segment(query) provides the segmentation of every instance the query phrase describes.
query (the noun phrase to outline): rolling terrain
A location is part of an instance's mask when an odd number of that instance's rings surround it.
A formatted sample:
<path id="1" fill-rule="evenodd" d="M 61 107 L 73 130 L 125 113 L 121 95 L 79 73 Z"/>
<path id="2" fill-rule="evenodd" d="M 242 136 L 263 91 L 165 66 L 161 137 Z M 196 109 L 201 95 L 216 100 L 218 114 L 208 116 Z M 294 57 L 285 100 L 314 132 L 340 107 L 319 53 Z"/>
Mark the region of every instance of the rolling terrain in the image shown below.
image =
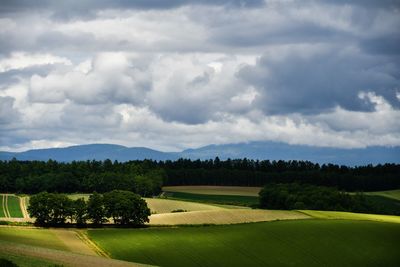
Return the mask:
<path id="1" fill-rule="evenodd" d="M 399 266 L 400 262 L 399 250 L 400 224 L 346 220 L 293 220 L 287 221 L 269 222 L 223 226 L 193 227 L 132 229 L 94 229 L 88 231 L 90 238 L 106 251 L 114 258 L 162 266 L 291 266 Z"/>
<path id="2" fill-rule="evenodd" d="M 141 266 L 145 264 L 163 266 L 307 266 L 398 266 L 400 262 L 398 240 L 400 236 L 400 216 L 307 210 L 293 211 L 265 210 L 234 206 L 214 204 L 221 200 L 247 198 L 255 198 L 259 188 L 227 187 L 168 187 L 163 190 L 174 190 L 178 194 L 190 195 L 191 199 L 180 200 L 161 198 L 145 198 L 152 212 L 148 228 L 134 229 L 109 228 L 80 230 L 74 229 L 52 229 L 21 227 L 0 227 L 0 257 L 4 257 L 25 266 L 48 266 L 55 263 L 67 266 Z M 19 215 L 24 213 L 29 196 L 19 197 L 12 195 L 2 195 L 2 211 Z M 82 197 L 87 199 L 90 194 L 72 194 L 68 197 L 75 199 Z M 14 208 L 18 211 L 10 212 Z M 9 220 L 14 218 L 2 218 Z"/>
<path id="3" fill-rule="evenodd" d="M 351 166 L 371 164 L 399 163 L 400 147 L 393 147 L 375 146 L 371 147 L 350 149 L 323 147 L 315 147 L 303 145 L 293 145 L 277 142 L 250 142 L 243 143 L 216 145 L 210 145 L 194 149 L 187 149 L 180 152 L 164 152 L 142 147 L 127 147 L 119 145 L 107 144 L 93 144 L 73 146 L 62 148 L 35 149 L 22 152 L 12 152 L 0 151 L 0 160 L 10 160 L 15 157 L 19 160 L 46 160 L 51 159 L 59 161 L 70 162 L 74 160 L 103 160 L 108 159 L 122 161 L 150 159 L 155 160 L 175 160 L 180 158 L 201 159 L 213 159 L 218 156 L 220 159 L 235 158 L 282 160 L 306 160 L 318 163 L 332 163 Z"/>

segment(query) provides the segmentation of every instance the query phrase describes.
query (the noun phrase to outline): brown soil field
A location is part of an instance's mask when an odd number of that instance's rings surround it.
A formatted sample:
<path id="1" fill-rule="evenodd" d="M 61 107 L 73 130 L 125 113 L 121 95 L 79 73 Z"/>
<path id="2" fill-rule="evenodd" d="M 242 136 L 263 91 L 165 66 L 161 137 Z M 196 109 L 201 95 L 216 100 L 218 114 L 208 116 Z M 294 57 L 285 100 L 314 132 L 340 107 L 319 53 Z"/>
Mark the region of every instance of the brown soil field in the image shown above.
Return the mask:
<path id="1" fill-rule="evenodd" d="M 251 196 L 257 196 L 262 187 L 253 187 L 231 186 L 166 186 L 161 189 L 166 192 L 180 192 L 196 194 L 219 195 L 230 195 Z"/>

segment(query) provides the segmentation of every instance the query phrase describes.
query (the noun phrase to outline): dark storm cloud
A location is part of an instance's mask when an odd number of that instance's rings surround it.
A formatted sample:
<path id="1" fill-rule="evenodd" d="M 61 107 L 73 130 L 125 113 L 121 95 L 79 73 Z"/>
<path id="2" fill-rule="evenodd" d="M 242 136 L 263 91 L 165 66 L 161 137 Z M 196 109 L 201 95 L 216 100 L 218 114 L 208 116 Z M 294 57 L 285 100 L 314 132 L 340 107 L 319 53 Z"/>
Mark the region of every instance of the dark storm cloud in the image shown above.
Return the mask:
<path id="1" fill-rule="evenodd" d="M 304 56 L 299 53 L 292 54 L 279 61 L 270 60 L 267 56 L 263 56 L 255 66 L 249 66 L 242 68 L 237 75 L 257 88 L 261 93 L 257 100 L 257 105 L 268 114 L 286 114 L 291 113 L 314 114 L 326 112 L 337 106 L 354 111 L 373 111 L 374 104 L 359 97 L 359 92 L 373 92 L 384 97 L 392 106 L 399 108 L 400 104 L 396 96 L 397 91 L 400 86 L 400 78 L 389 74 L 385 65 L 391 64 L 392 72 L 400 73 L 400 62 L 393 62 L 389 59 L 383 63 L 364 55 L 343 54 L 339 51 L 330 51 L 310 56 Z"/>
<path id="2" fill-rule="evenodd" d="M 392 35 L 379 37 L 375 38 L 371 38 L 364 40 L 360 42 L 360 46 L 368 53 L 375 54 L 379 54 L 400 57 L 400 34 L 396 35 Z M 400 58 L 397 59 L 400 61 Z"/>

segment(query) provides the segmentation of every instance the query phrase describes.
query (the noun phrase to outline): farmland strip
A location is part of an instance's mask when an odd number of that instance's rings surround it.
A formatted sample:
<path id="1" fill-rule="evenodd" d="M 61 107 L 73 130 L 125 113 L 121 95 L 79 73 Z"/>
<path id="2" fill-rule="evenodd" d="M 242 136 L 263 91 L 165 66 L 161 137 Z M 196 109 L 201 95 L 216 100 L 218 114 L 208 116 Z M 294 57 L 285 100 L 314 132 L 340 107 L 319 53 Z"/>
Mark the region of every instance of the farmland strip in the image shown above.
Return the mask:
<path id="1" fill-rule="evenodd" d="M 20 203 L 20 208 L 23 214 L 23 218 L 24 218 L 28 219 L 29 217 L 29 213 L 28 215 L 25 199 L 25 197 L 19 197 Z"/>
<path id="2" fill-rule="evenodd" d="M 5 218 L 6 216 L 4 204 L 5 203 L 4 194 L 2 194 L 2 208 L 4 215 Z"/>
<path id="3" fill-rule="evenodd" d="M 5 201 L 3 201 L 4 207 L 5 207 L 4 211 L 5 215 L 7 218 L 11 218 L 8 207 L 8 194 L 3 195 L 5 196 Z"/>
<path id="4" fill-rule="evenodd" d="M 48 249 L 34 246 L 22 245 L 9 242 L 0 241 L 0 250 L 11 255 L 22 255 L 41 259 L 54 261 L 67 266 L 86 267 L 94 266 L 99 267 L 140 267 L 149 266 L 149 265 L 130 262 L 118 260 L 111 259 L 107 259 L 100 257 L 96 256 L 84 255 L 71 252 L 61 251 L 52 249 Z"/>

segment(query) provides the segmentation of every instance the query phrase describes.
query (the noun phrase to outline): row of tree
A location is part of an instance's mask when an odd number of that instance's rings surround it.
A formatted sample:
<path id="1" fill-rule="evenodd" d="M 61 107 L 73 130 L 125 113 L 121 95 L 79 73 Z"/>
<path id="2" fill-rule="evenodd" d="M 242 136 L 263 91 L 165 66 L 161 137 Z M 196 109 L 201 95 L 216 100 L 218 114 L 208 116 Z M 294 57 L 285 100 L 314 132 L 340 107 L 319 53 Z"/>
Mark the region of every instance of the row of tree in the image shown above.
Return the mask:
<path id="1" fill-rule="evenodd" d="M 361 193 L 349 194 L 347 192 L 343 192 L 331 187 L 318 186 L 294 183 L 289 184 L 270 184 L 265 186 L 259 193 L 260 199 L 260 207 L 268 209 L 283 209 L 287 210 L 298 209 L 324 210 L 358 212 L 367 213 L 390 214 L 400 215 L 399 203 L 395 203 L 396 207 L 392 209 L 387 209 L 387 207 L 382 207 L 379 202 Z"/>
<path id="2" fill-rule="evenodd" d="M 87 202 L 84 198 L 79 198 L 75 200 L 70 199 L 67 195 L 61 194 L 42 192 L 35 195 L 31 196 L 28 209 L 29 215 L 36 219 L 35 223 L 39 225 L 64 225 L 67 223 L 82 226 L 90 222 L 95 225 L 100 225 L 109 221 L 110 217 L 115 224 L 126 225 L 141 225 L 149 221 L 150 211 L 145 200 L 133 192 L 120 190 L 115 190 L 103 194 L 95 193 L 91 194 Z"/>
<path id="3" fill-rule="evenodd" d="M 315 164 L 308 161 L 271 161 L 267 160 L 259 161 L 244 159 L 229 160 L 222 161 L 216 157 L 214 160 L 199 160 L 181 159 L 174 161 L 153 161 L 149 160 L 139 161 L 120 162 L 107 160 L 103 161 L 88 161 L 58 162 L 51 160 L 46 162 L 40 161 L 0 161 L 0 192 L 38 193 L 42 191 L 71 193 L 72 192 L 85 192 L 89 193 L 96 191 L 101 193 L 116 189 L 123 190 L 129 190 L 144 196 L 157 195 L 160 191 L 162 185 L 215 185 L 238 186 L 262 186 L 269 183 L 301 183 L 332 187 L 348 191 L 376 191 L 400 188 L 400 164 L 388 164 L 373 166 L 372 165 L 355 167 L 340 166 L 331 164 L 323 165 Z"/>

